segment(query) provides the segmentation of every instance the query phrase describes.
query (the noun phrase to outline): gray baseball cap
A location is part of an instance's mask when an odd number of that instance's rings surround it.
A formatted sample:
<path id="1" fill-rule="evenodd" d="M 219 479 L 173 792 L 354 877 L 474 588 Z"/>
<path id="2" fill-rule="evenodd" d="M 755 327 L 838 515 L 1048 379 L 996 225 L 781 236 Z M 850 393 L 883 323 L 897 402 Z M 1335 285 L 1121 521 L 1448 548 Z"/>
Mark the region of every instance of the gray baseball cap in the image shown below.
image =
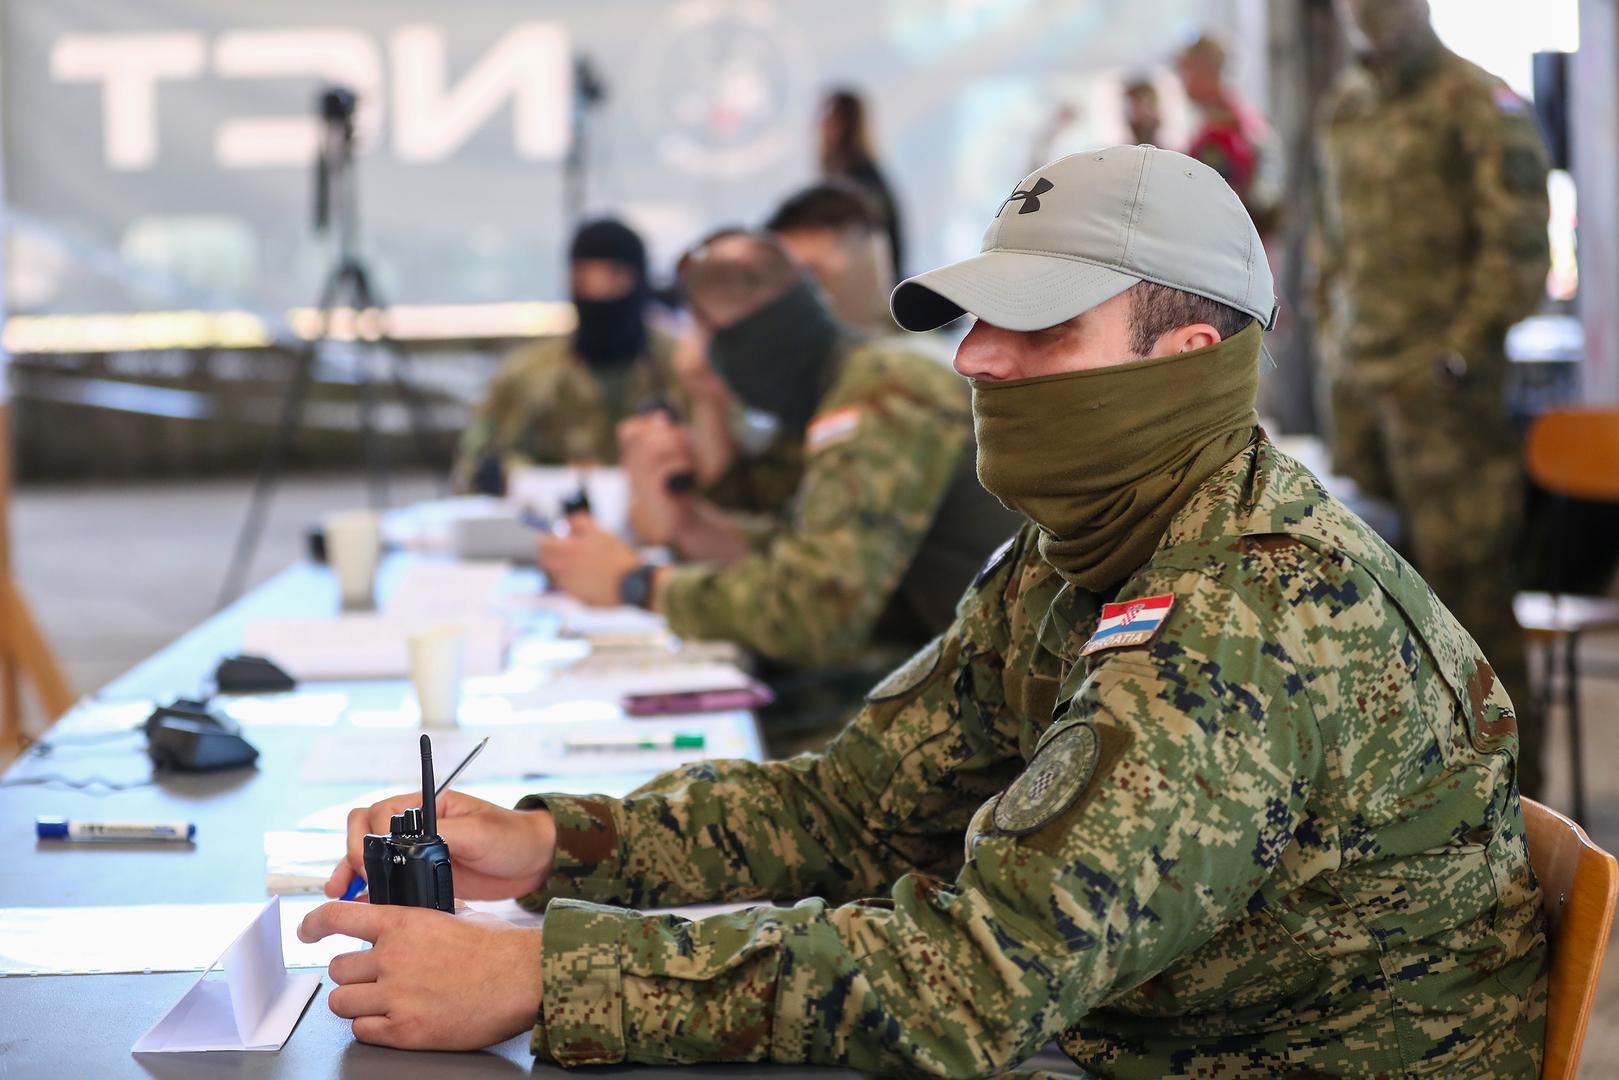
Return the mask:
<path id="1" fill-rule="evenodd" d="M 968 312 L 993 325 L 1018 331 L 1042 329 L 1068 320 L 1146 279 L 1221 302 L 1253 315 L 1268 330 L 1275 325 L 1277 310 L 1272 274 L 1257 231 L 1235 192 L 1215 170 L 1185 155 L 1144 145 L 1110 147 L 1061 158 L 1025 178 L 999 208 L 985 233 L 979 255 L 906 279 L 891 294 L 891 309 L 897 324 L 910 331 L 932 330 Z"/>

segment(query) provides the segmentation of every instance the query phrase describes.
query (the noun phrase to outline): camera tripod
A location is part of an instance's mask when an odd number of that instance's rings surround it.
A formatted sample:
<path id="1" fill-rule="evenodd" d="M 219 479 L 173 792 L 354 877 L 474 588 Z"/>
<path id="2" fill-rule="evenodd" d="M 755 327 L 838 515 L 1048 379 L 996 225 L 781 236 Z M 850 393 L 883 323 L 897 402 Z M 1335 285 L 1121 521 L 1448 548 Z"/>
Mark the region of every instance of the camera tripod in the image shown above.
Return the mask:
<path id="1" fill-rule="evenodd" d="M 354 313 L 352 378 L 359 390 L 359 421 L 370 505 L 377 510 L 389 505 L 387 452 L 377 424 L 378 387 L 369 362 L 374 354 L 386 359 L 388 381 L 405 403 L 414 442 L 422 463 L 432 470 L 439 464 L 426 422 L 424 401 L 405 375 L 406 357 L 382 327 L 382 305 L 371 285 L 372 276 L 357 251 L 358 213 L 353 157 L 355 95 L 344 88 L 324 90 L 318 102 L 324 131 L 316 164 L 315 230 L 326 231 L 336 219 L 339 253 L 319 292 L 319 324 L 304 347 L 298 349 L 275 427 L 259 462 L 248 509 L 215 608 L 222 608 L 240 594 L 262 534 L 272 495 L 294 436 L 302 426 L 308 391 L 324 348 L 332 345 L 334 312 L 346 307 Z"/>

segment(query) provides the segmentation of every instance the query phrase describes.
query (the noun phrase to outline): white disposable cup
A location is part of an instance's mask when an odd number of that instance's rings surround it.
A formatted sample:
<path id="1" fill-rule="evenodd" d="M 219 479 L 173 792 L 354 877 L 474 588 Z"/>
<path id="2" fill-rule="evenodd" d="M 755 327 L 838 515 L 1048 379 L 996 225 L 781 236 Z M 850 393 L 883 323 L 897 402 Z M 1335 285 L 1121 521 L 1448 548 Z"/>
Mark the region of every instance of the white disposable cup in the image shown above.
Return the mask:
<path id="1" fill-rule="evenodd" d="M 369 609 L 373 604 L 374 580 L 380 556 L 380 527 L 378 515 L 370 510 L 352 510 L 329 515 L 323 522 L 327 562 L 338 579 L 344 609 Z"/>
<path id="2" fill-rule="evenodd" d="M 452 727 L 457 723 L 465 637 L 460 627 L 447 626 L 422 629 L 408 634 L 407 643 L 410 674 L 418 700 L 422 724 L 426 726 Z"/>

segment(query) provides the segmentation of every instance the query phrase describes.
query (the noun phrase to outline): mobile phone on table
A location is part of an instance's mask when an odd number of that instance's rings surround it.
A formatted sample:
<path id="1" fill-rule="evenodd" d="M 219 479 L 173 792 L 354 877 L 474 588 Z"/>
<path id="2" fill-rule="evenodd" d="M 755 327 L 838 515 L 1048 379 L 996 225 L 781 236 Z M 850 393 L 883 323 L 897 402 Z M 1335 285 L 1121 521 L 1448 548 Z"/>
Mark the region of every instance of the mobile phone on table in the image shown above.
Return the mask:
<path id="1" fill-rule="evenodd" d="M 621 702 L 627 714 L 634 716 L 648 716 L 758 708 L 774 702 L 774 693 L 762 683 L 753 683 L 748 686 L 722 689 L 627 695 Z"/>

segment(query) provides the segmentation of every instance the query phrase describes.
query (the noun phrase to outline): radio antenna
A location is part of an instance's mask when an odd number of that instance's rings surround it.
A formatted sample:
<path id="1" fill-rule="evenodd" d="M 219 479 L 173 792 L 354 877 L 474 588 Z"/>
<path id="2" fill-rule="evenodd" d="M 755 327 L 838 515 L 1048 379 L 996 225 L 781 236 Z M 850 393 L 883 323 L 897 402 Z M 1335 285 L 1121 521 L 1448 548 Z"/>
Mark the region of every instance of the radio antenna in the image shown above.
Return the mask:
<path id="1" fill-rule="evenodd" d="M 424 833 L 429 837 L 436 836 L 436 799 L 430 737 L 424 733 L 420 738 L 423 802 L 422 809 Z"/>

